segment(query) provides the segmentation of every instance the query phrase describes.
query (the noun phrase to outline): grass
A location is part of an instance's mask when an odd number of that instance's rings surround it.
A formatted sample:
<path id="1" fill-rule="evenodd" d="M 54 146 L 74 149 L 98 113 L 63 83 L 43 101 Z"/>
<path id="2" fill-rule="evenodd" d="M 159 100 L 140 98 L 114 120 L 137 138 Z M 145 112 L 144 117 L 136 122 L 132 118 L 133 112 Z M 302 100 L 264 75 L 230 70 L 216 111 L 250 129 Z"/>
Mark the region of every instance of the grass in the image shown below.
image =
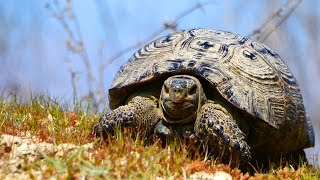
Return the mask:
<path id="1" fill-rule="evenodd" d="M 59 155 L 56 153 L 42 153 L 34 160 L 30 160 L 26 157 L 22 158 L 23 163 L 19 166 L 20 172 L 24 172 L 30 178 L 41 176 L 43 178 L 55 177 L 61 179 L 76 179 L 84 177 L 91 179 L 154 179 L 158 177 L 178 179 L 182 179 L 189 176 L 193 173 L 203 171 L 209 173 L 214 173 L 217 171 L 224 171 L 230 174 L 235 179 L 314 179 L 320 177 L 320 170 L 303 164 L 298 170 L 294 170 L 289 166 L 277 169 L 272 169 L 267 173 L 262 173 L 258 171 L 254 174 L 243 173 L 239 169 L 230 167 L 222 164 L 217 164 L 214 160 L 208 159 L 204 160 L 205 155 L 202 154 L 190 155 L 189 147 L 177 141 L 163 148 L 159 141 L 147 145 L 142 138 L 132 138 L 130 129 L 123 132 L 118 131 L 114 137 L 108 137 L 107 141 L 102 141 L 91 136 L 91 130 L 93 126 L 98 120 L 99 114 L 94 114 L 87 111 L 82 111 L 74 112 L 66 110 L 60 104 L 55 102 L 44 96 L 40 96 L 27 103 L 19 103 L 16 99 L 9 102 L 0 101 L 0 134 L 6 134 L 23 137 L 29 135 L 36 136 L 43 142 L 51 143 L 57 146 L 66 143 L 70 143 L 80 146 L 76 150 L 70 151 L 64 151 Z M 8 154 L 12 151 L 12 147 L 7 145 L 0 145 L 0 162 L 10 161 L 10 157 Z M 0 171 L 0 178 L 4 178 L 5 174 Z M 80 145 L 93 144 L 92 147 Z"/>

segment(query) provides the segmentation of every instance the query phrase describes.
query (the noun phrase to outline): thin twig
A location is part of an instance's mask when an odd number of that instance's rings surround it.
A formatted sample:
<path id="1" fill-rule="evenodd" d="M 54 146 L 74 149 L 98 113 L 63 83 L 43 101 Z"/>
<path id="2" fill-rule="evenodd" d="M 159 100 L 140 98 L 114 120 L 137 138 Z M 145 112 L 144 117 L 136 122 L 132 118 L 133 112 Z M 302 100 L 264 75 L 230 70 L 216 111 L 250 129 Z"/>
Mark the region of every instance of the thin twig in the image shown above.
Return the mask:
<path id="1" fill-rule="evenodd" d="M 47 3 L 46 6 L 62 26 L 67 34 L 69 40 L 65 43 L 67 43 L 68 50 L 80 56 L 86 68 L 87 78 L 88 87 L 89 91 L 88 95 L 83 98 L 93 100 L 92 102 L 94 106 L 98 105 L 99 98 L 95 96 L 102 95 L 100 101 L 104 99 L 104 92 L 98 92 L 103 89 L 98 89 L 97 92 L 99 93 L 93 93 L 93 87 L 94 77 L 91 66 L 89 57 L 84 45 L 82 35 L 80 29 L 79 23 L 77 18 L 74 14 L 71 4 L 71 0 L 66 0 L 64 6 L 61 6 L 58 0 L 52 0 L 52 3 Z M 192 7 L 184 11 L 176 17 L 174 21 L 167 21 L 163 23 L 163 26 L 146 38 L 134 45 L 126 48 L 117 53 L 110 58 L 108 62 L 103 64 L 101 60 L 101 66 L 99 69 L 100 83 L 103 87 L 102 77 L 104 73 L 106 65 L 112 62 L 120 57 L 124 54 L 139 47 L 144 44 L 150 41 L 162 33 L 167 30 L 176 30 L 179 21 L 186 16 L 199 9 L 204 10 L 204 6 L 214 3 L 212 2 L 198 3 Z M 71 75 L 72 84 L 73 90 L 73 102 L 76 106 L 78 96 L 77 87 L 78 79 L 78 75 L 80 72 L 73 71 L 72 67 L 69 67 L 69 71 Z M 103 59 L 103 54 L 102 49 L 99 54 Z"/>
<path id="2" fill-rule="evenodd" d="M 70 59 L 70 61 L 67 61 L 68 65 L 68 71 L 70 72 L 71 76 L 72 85 L 73 93 L 73 103 L 74 107 L 76 106 L 78 97 L 77 88 L 78 90 L 78 74 L 80 74 L 80 72 L 76 71 L 74 71 L 72 64 L 73 63 Z"/>
<path id="3" fill-rule="evenodd" d="M 264 22 L 260 25 L 260 27 L 254 30 L 253 31 L 252 33 L 247 36 L 249 37 L 258 36 L 258 35 L 263 33 L 263 31 L 262 30 L 278 16 L 285 10 L 285 7 L 289 5 L 290 1 L 287 1 L 287 2 L 273 13 L 272 16 L 271 16 Z"/>
<path id="4" fill-rule="evenodd" d="M 54 5 L 52 6 L 49 5 L 51 4 L 47 4 L 47 8 L 52 12 L 53 16 L 54 17 L 58 20 L 66 32 L 69 38 L 67 42 L 67 46 L 70 51 L 78 55 L 83 62 L 85 66 L 87 75 L 87 80 L 90 98 L 95 101 L 95 97 L 91 96 L 93 95 L 93 87 L 92 83 L 94 82 L 94 77 L 91 66 L 89 56 L 85 47 L 83 43 L 83 39 L 81 33 L 81 31 L 77 17 L 73 13 L 71 4 L 71 0 L 67 0 L 63 9 L 60 4 L 57 0 L 54 0 L 52 4 Z M 74 73 L 74 71 L 70 71 L 72 80 L 73 88 L 76 88 L 75 87 L 76 77 L 77 73 Z M 77 98 L 77 91 L 74 89 L 74 98 L 74 104 L 75 102 L 75 98 Z M 70 23 L 73 23 L 74 27 L 75 30 L 73 31 L 70 26 L 71 26 Z M 72 22 L 68 23 L 67 23 L 68 18 Z"/>
<path id="5" fill-rule="evenodd" d="M 299 5 L 302 1 L 302 0 L 295 1 L 293 0 L 288 0 L 284 5 L 279 8 L 258 28 L 256 29 L 250 34 L 247 36 L 258 41 L 263 42 L 283 23 L 287 20 L 294 11 Z"/>
<path id="6" fill-rule="evenodd" d="M 68 0 L 68 3 L 70 3 L 69 8 L 70 6 L 69 12 L 72 17 L 72 21 L 75 25 L 75 31 L 78 37 L 79 41 L 78 45 L 80 45 L 82 49 L 82 50 L 80 54 L 85 65 L 87 70 L 87 74 L 89 86 L 89 90 L 92 90 L 92 82 L 94 81 L 94 77 L 93 75 L 91 66 L 89 56 L 87 52 L 83 43 L 83 39 L 80 27 L 77 16 L 74 16 L 74 15 L 71 8 L 71 2 L 72 1 Z"/>
<path id="7" fill-rule="evenodd" d="M 291 5 L 288 12 L 284 15 L 282 17 L 275 25 L 272 29 L 269 30 L 269 32 L 266 32 L 264 37 L 260 38 L 261 39 L 260 41 L 264 42 L 277 28 L 287 20 L 294 11 L 299 5 L 302 1 L 303 0 L 300 0 L 296 3 Z"/>
<path id="8" fill-rule="evenodd" d="M 202 3 L 198 2 L 197 4 L 190 8 L 184 11 L 176 17 L 174 21 L 170 22 L 164 22 L 162 27 L 141 41 L 139 41 L 134 45 L 128 47 L 120 51 L 113 56 L 109 58 L 108 63 L 112 63 L 112 62 L 120 57 L 126 53 L 137 48 L 141 47 L 141 45 L 146 43 L 152 40 L 159 35 L 169 29 L 173 30 L 177 30 L 176 29 L 178 25 L 178 22 L 186 16 L 199 9 L 203 10 L 204 12 L 204 6 L 215 3 L 212 1 L 207 2 Z"/>
<path id="9" fill-rule="evenodd" d="M 98 94 L 100 97 L 98 98 L 100 102 L 99 103 L 99 104 L 103 104 L 106 100 L 105 90 L 104 85 L 105 81 L 104 80 L 104 73 L 106 68 L 106 64 L 104 62 L 104 45 L 101 41 L 101 43 L 99 47 L 98 55 L 99 65 L 98 73 L 99 77 L 98 86 Z"/>

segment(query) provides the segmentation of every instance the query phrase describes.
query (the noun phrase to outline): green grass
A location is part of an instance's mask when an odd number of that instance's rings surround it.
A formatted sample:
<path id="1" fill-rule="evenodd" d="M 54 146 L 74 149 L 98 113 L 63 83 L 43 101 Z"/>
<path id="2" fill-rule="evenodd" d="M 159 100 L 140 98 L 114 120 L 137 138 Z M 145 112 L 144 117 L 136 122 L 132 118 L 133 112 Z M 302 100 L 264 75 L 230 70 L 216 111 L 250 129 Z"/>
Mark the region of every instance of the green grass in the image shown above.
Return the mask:
<path id="1" fill-rule="evenodd" d="M 221 164 L 216 164 L 214 160 L 204 160 L 205 155 L 200 153 L 195 155 L 191 155 L 188 146 L 184 145 L 180 142 L 176 141 L 164 148 L 159 141 L 145 145 L 146 144 L 142 138 L 132 138 L 130 129 L 123 132 L 118 131 L 114 137 L 109 137 L 106 142 L 92 137 L 91 132 L 93 126 L 98 120 L 99 114 L 90 113 L 88 110 L 75 112 L 69 111 L 61 108 L 61 104 L 55 102 L 44 96 L 40 96 L 27 103 L 20 103 L 15 100 L 8 102 L 0 101 L 0 134 L 8 134 L 18 136 L 25 136 L 29 134 L 36 136 L 42 141 L 59 145 L 63 143 L 72 143 L 80 146 L 89 143 L 93 143 L 93 147 L 80 147 L 74 151 L 67 151 L 58 156 L 54 153 L 41 153 L 37 160 L 32 162 L 25 159 L 21 169 L 28 174 L 30 178 L 39 176 L 35 172 L 39 172 L 43 178 L 50 177 L 55 177 L 61 179 L 69 179 L 82 177 L 108 179 L 154 179 L 158 177 L 181 179 L 193 173 L 201 171 L 212 173 L 219 171 L 224 171 L 230 174 L 236 179 L 312 179 L 319 178 L 320 171 L 309 166 L 303 165 L 297 170 L 294 170 L 289 166 L 277 169 L 272 169 L 267 173 L 261 173 L 257 171 L 255 174 L 251 175 L 242 172 L 238 169 Z M 0 149 L 0 161 L 9 161 L 10 157 L 7 154 L 11 152 L 11 147 L 3 146 Z M 6 176 L 0 173 L 0 178 Z"/>

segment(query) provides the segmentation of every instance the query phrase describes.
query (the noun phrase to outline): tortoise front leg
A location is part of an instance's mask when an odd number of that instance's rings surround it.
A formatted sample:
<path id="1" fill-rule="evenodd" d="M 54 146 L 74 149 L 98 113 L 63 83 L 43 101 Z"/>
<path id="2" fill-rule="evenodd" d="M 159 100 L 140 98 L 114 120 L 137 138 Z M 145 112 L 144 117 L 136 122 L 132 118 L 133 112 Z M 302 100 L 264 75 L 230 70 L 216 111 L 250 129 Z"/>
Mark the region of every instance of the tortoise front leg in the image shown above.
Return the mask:
<path id="1" fill-rule="evenodd" d="M 238 155 L 238 159 L 240 154 L 242 160 L 249 161 L 251 158 L 250 148 L 245 140 L 246 136 L 241 130 L 229 112 L 222 106 L 211 101 L 209 101 L 203 105 L 197 118 L 195 125 L 195 132 L 198 137 L 205 140 L 209 148 L 216 148 L 220 151 L 224 150 L 222 149 L 228 150 L 233 154 Z"/>
<path id="2" fill-rule="evenodd" d="M 98 124 L 95 125 L 93 129 L 93 133 L 95 136 L 100 135 L 104 136 L 109 133 L 113 133 L 114 129 L 117 127 L 142 127 L 149 132 L 155 125 L 160 118 L 160 112 L 157 107 L 157 103 L 155 99 L 140 96 L 136 96 L 126 105 L 121 106 L 106 114 L 101 117 Z"/>

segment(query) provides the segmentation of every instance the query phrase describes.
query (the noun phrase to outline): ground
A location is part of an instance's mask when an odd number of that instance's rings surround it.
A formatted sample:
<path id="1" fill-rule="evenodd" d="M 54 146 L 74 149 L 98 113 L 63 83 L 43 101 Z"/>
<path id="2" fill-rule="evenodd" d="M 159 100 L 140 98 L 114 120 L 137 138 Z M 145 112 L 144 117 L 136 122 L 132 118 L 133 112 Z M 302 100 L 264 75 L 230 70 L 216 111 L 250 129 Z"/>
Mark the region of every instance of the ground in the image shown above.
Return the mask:
<path id="1" fill-rule="evenodd" d="M 88 111 L 71 111 L 54 101 L 41 98 L 38 98 L 29 103 L 20 103 L 16 101 L 0 102 L 0 179 L 67 179 L 72 178 L 101 179 L 208 179 L 222 176 L 226 178 L 241 179 L 311 179 L 320 178 L 320 170 L 303 164 L 299 169 L 295 170 L 288 166 L 270 170 L 263 174 L 258 168 L 251 174 L 241 171 L 237 168 L 232 168 L 227 165 L 221 164 L 201 153 L 191 156 L 189 152 L 190 148 L 177 141 L 163 148 L 159 141 L 146 145 L 143 139 L 138 136 L 131 138 L 132 131 L 117 132 L 114 137 L 108 137 L 106 141 L 90 136 L 93 125 L 98 121 L 100 114 Z"/>

